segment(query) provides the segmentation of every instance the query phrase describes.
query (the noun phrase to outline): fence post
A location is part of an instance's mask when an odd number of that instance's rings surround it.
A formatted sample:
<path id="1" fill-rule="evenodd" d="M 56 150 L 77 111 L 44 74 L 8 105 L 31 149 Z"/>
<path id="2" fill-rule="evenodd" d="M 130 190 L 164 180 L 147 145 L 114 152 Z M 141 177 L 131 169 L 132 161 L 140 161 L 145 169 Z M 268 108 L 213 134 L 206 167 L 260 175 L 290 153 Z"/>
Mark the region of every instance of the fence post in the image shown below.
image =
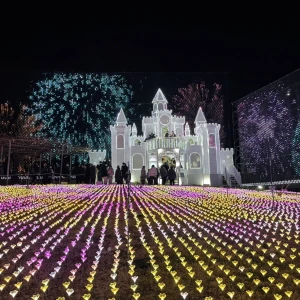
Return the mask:
<path id="1" fill-rule="evenodd" d="M 11 140 L 10 138 L 9 143 L 8 155 L 7 170 L 6 185 L 8 185 L 8 181 L 9 173 L 10 166 L 11 152 Z"/>

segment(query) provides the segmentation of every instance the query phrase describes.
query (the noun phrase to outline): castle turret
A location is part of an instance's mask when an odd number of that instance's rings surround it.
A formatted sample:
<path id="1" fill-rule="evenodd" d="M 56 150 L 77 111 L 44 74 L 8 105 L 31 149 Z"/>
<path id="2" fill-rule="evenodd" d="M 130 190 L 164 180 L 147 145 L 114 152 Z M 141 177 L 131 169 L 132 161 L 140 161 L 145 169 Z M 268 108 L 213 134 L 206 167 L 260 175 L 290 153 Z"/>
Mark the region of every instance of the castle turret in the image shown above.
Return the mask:
<path id="1" fill-rule="evenodd" d="M 159 88 L 152 102 L 153 106 L 153 112 L 165 110 L 167 110 L 167 106 L 168 102 L 166 98 L 160 88 Z"/>
<path id="2" fill-rule="evenodd" d="M 137 137 L 137 128 L 135 124 L 134 122 L 131 128 L 131 134 L 133 137 Z"/>
<path id="3" fill-rule="evenodd" d="M 123 109 L 121 107 L 121 109 L 117 117 L 116 124 L 118 126 L 122 126 L 127 124 L 127 120 L 124 113 Z"/>
<path id="4" fill-rule="evenodd" d="M 207 123 L 207 122 L 201 107 L 199 107 L 196 118 L 195 119 L 195 123 L 196 127 L 201 124 Z"/>
<path id="5" fill-rule="evenodd" d="M 210 182 L 210 166 L 209 145 L 209 140 L 207 126 L 207 122 L 201 107 L 199 107 L 195 120 L 195 135 L 199 137 L 201 137 L 202 143 L 202 150 L 203 168 L 204 182 L 202 183 L 206 184 Z"/>
<path id="6" fill-rule="evenodd" d="M 185 136 L 190 136 L 190 128 L 188 123 L 186 123 L 185 126 Z"/>
<path id="7" fill-rule="evenodd" d="M 123 109 L 121 108 L 120 112 L 118 114 L 115 125 L 114 126 L 110 126 L 111 136 L 111 155 L 112 165 L 114 169 L 115 170 L 118 164 L 121 168 L 122 163 L 124 162 L 127 164 L 130 159 L 130 148 L 129 144 L 130 132 L 130 128 L 127 124 L 127 120 L 124 113 Z"/>

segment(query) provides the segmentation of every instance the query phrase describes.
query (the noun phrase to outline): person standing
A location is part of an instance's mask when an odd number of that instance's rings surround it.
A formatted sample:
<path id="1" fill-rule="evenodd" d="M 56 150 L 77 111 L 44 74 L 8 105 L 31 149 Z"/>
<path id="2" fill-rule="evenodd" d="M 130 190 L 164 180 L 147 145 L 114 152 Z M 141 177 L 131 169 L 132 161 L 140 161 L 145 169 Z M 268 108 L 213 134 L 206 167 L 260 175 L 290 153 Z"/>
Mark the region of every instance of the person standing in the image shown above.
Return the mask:
<path id="1" fill-rule="evenodd" d="M 157 167 L 156 170 L 157 173 L 156 176 L 154 179 L 154 185 L 158 185 L 159 171 Z"/>
<path id="2" fill-rule="evenodd" d="M 106 186 L 107 182 L 108 173 L 107 170 L 107 165 L 105 164 L 103 164 L 102 169 L 102 174 L 103 184 L 105 184 Z"/>
<path id="3" fill-rule="evenodd" d="M 157 176 L 157 168 L 153 165 L 152 165 L 150 170 L 149 171 L 149 184 L 151 185 L 155 184 L 155 183 Z"/>
<path id="4" fill-rule="evenodd" d="M 124 183 L 124 180 L 126 184 L 128 180 L 128 168 L 125 162 L 124 163 L 123 161 L 121 170 L 123 181 Z"/>
<path id="5" fill-rule="evenodd" d="M 48 168 L 47 163 L 44 163 L 44 164 L 43 168 L 41 172 L 42 176 L 42 184 L 48 184 L 48 178 L 49 172 Z"/>
<path id="6" fill-rule="evenodd" d="M 168 172 L 168 177 L 170 181 L 170 185 L 174 185 L 174 182 L 176 178 L 176 173 L 173 167 L 174 166 L 171 166 Z"/>
<path id="7" fill-rule="evenodd" d="M 143 166 L 141 170 L 140 180 L 142 185 L 146 184 L 145 183 L 146 178 L 147 176 L 145 168 L 145 166 Z"/>
<path id="8" fill-rule="evenodd" d="M 112 183 L 114 172 L 113 168 L 110 166 L 109 167 L 107 171 L 108 177 L 108 184 L 112 184 Z"/>
<path id="9" fill-rule="evenodd" d="M 115 180 L 117 184 L 122 184 L 122 175 L 121 170 L 119 165 L 118 165 L 116 170 L 115 173 Z"/>
<path id="10" fill-rule="evenodd" d="M 90 164 L 90 172 L 91 180 L 91 184 L 95 184 L 96 180 L 96 166 L 94 164 Z"/>
<path id="11" fill-rule="evenodd" d="M 163 164 L 160 168 L 160 173 L 162 180 L 162 185 L 165 185 L 166 183 L 167 178 L 168 174 L 166 169 L 165 168 Z"/>

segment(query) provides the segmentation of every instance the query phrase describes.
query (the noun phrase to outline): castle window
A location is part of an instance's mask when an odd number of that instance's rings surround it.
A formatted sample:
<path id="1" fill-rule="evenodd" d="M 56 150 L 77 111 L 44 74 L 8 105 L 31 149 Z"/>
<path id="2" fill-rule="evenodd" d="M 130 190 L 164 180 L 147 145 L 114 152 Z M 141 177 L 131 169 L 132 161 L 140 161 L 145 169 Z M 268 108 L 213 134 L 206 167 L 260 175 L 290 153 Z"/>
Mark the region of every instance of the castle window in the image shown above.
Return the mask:
<path id="1" fill-rule="evenodd" d="M 157 104 L 154 104 L 154 111 L 157 111 Z"/>
<path id="2" fill-rule="evenodd" d="M 158 106 L 158 110 L 160 110 L 160 111 L 164 109 L 164 107 L 163 103 L 159 103 Z"/>
<path id="3" fill-rule="evenodd" d="M 194 140 L 193 139 L 189 139 L 188 142 L 190 145 L 194 145 Z"/>
<path id="4" fill-rule="evenodd" d="M 124 149 L 124 136 L 122 135 L 117 135 L 117 149 Z"/>
<path id="5" fill-rule="evenodd" d="M 209 147 L 216 147 L 215 139 L 215 135 L 213 134 L 209 134 Z"/>
<path id="6" fill-rule="evenodd" d="M 142 168 L 144 164 L 143 163 L 143 156 L 140 154 L 134 154 L 132 160 L 132 168 L 135 169 L 140 169 Z"/>
<path id="7" fill-rule="evenodd" d="M 193 169 L 199 169 L 200 167 L 201 160 L 200 159 L 200 154 L 195 152 L 191 154 L 190 157 L 190 168 Z"/>

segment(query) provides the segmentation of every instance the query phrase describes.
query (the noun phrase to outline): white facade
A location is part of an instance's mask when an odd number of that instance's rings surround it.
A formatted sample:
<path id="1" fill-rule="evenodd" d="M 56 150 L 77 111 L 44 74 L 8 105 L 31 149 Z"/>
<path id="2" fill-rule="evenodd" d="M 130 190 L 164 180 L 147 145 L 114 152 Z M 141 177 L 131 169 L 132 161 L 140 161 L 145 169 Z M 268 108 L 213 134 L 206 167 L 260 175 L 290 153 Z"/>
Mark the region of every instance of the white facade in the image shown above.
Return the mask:
<path id="1" fill-rule="evenodd" d="M 110 126 L 111 134 L 111 141 L 112 165 L 115 171 L 118 164 L 120 168 L 123 162 L 128 163 L 132 174 L 131 182 L 140 182 L 140 175 L 142 166 L 145 166 L 147 171 L 153 165 L 160 167 L 164 161 L 175 160 L 177 176 L 179 179 L 179 184 L 190 185 L 203 185 L 222 186 L 222 176 L 227 179 L 232 178 L 240 184 L 240 175 L 235 168 L 233 164 L 233 149 L 220 149 L 220 140 L 219 136 L 220 124 L 208 124 L 200 106 L 195 121 L 195 135 L 191 135 L 189 125 L 185 123 L 185 117 L 177 116 L 172 115 L 172 111 L 167 108 L 168 102 L 161 90 L 159 88 L 152 102 L 153 108 L 151 117 L 143 117 L 142 122 L 143 135 L 138 136 L 136 125 L 129 126 L 121 108 L 114 126 Z M 177 137 L 165 137 L 167 130 L 170 135 L 173 130 Z M 155 138 L 148 140 L 145 139 L 152 133 L 155 134 Z"/>

